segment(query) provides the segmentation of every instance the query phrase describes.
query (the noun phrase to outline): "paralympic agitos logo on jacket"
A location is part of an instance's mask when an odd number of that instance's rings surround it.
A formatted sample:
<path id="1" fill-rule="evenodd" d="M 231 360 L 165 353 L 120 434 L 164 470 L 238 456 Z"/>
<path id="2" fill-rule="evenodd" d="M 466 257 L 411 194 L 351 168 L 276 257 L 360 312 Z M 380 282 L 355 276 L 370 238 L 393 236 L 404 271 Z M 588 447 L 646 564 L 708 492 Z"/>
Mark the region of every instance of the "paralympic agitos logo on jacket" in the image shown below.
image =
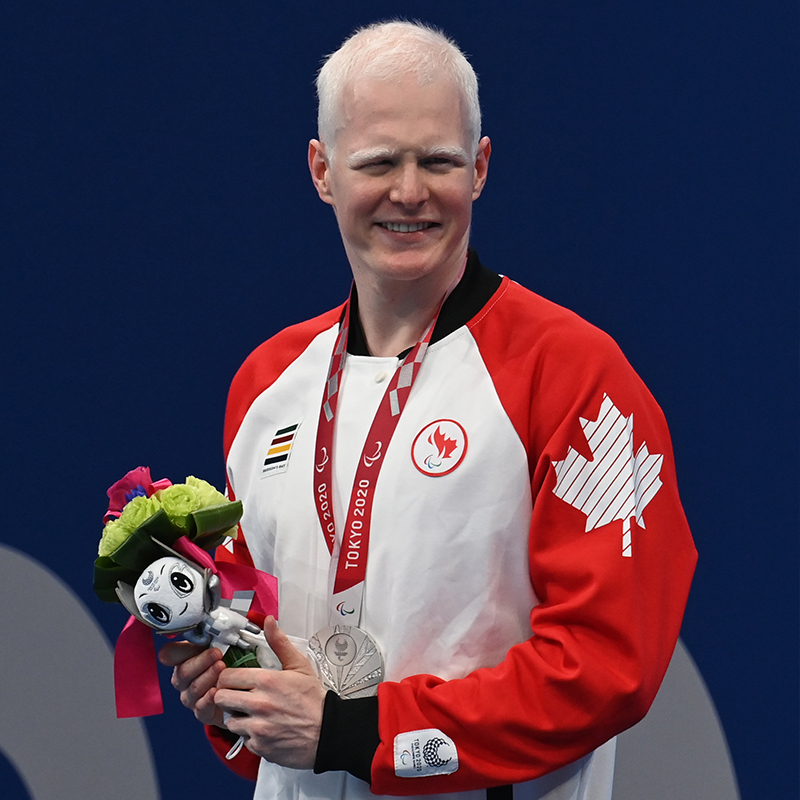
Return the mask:
<path id="1" fill-rule="evenodd" d="M 395 774 L 402 778 L 409 778 L 451 774 L 457 770 L 459 765 L 457 748 L 453 740 L 439 729 L 426 729 L 397 734 L 394 743 L 394 758 Z"/>
<path id="2" fill-rule="evenodd" d="M 465 430 L 460 423 L 449 419 L 441 419 L 427 424 L 415 437 L 411 450 L 412 461 L 418 470 L 426 475 L 435 477 L 452 473 L 462 462 L 468 449 L 468 438 Z"/>

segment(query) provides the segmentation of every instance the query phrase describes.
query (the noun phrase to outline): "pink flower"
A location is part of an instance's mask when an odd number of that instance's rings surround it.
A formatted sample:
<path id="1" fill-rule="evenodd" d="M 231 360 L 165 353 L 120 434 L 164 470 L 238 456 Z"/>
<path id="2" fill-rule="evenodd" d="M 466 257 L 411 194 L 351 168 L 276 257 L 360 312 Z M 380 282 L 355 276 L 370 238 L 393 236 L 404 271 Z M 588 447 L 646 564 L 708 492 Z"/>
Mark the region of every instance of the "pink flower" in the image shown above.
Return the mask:
<path id="1" fill-rule="evenodd" d="M 120 516 L 125 505 L 135 496 L 151 496 L 156 490 L 165 488 L 172 483 L 165 478 L 153 484 L 149 467 L 137 467 L 111 486 L 107 492 L 109 499 L 109 506 L 104 518 L 105 523 Z"/>

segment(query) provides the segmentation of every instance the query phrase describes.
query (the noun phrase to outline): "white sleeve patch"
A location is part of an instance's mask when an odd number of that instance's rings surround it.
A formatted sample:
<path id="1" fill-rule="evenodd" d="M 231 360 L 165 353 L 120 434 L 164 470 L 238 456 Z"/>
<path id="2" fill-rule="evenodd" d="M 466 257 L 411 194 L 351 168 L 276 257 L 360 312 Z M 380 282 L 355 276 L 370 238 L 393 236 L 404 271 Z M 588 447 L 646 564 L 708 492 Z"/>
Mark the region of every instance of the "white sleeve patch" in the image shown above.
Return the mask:
<path id="1" fill-rule="evenodd" d="M 394 764 L 396 776 L 403 778 L 423 777 L 450 774 L 458 770 L 458 756 L 456 746 L 450 738 L 437 729 L 426 729 L 398 734 L 394 741 Z"/>

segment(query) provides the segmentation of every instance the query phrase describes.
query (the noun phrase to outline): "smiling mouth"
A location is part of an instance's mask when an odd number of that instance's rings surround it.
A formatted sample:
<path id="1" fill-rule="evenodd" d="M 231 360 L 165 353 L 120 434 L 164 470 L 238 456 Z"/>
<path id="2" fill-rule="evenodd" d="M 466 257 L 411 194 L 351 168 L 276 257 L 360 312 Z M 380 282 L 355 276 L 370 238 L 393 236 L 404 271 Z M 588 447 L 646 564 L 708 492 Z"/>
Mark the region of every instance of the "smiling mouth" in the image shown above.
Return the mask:
<path id="1" fill-rule="evenodd" d="M 415 232 L 437 226 L 437 223 L 429 222 L 407 223 L 387 222 L 378 223 L 379 225 L 390 231 L 404 233 Z"/>

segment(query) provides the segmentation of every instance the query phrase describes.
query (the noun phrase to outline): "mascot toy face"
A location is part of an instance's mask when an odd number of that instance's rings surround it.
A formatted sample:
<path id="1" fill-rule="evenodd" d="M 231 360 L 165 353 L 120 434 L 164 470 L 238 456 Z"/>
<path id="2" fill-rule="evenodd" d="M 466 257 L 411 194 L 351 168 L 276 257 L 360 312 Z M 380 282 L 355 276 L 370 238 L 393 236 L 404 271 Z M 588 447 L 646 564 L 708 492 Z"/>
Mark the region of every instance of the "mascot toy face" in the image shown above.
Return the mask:
<path id="1" fill-rule="evenodd" d="M 137 609 L 145 621 L 160 631 L 182 631 L 195 626 L 204 620 L 205 612 L 204 602 L 205 586 L 204 575 L 185 561 L 173 556 L 158 559 L 146 568 L 135 584 L 133 595 Z"/>

